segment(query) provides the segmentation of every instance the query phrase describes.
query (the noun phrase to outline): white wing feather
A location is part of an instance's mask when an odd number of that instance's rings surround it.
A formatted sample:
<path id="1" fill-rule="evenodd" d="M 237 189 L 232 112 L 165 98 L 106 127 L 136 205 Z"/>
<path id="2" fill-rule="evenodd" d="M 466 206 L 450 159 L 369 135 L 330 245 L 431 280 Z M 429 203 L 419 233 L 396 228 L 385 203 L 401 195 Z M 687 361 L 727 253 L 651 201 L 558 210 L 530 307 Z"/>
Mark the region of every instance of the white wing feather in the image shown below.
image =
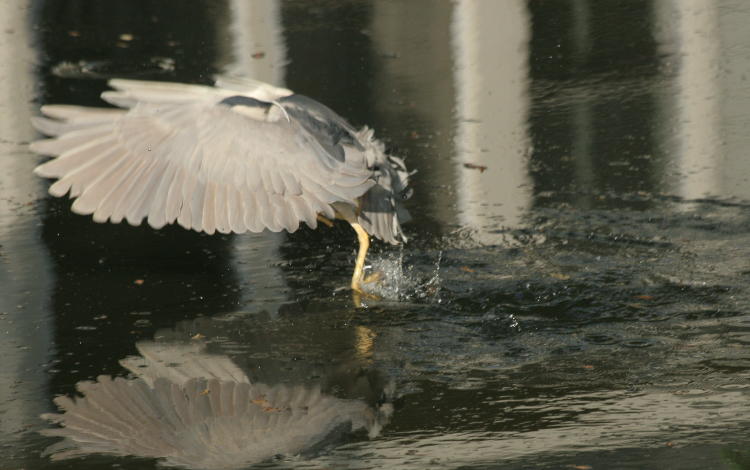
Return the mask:
<path id="1" fill-rule="evenodd" d="M 34 124 L 42 131 L 57 138 L 33 142 L 32 150 L 57 157 L 37 167 L 35 172 L 41 176 L 60 179 L 49 190 L 54 196 L 61 196 L 68 192 L 78 199 L 71 208 L 78 214 L 93 214 L 96 222 L 126 220 L 135 226 L 145 218 L 154 229 L 176 222 L 187 228 L 208 232 L 227 232 L 296 230 L 301 221 L 315 228 L 317 213 L 333 216 L 332 204 L 338 202 L 352 204 L 374 184 L 364 162 L 340 161 L 328 154 L 302 126 L 292 119 L 258 120 L 219 104 L 223 98 L 239 95 L 271 101 L 292 93 L 288 90 L 253 81 L 224 78 L 218 82 L 226 88 L 113 79 L 109 84 L 117 90 L 103 93 L 104 100 L 130 109 L 119 110 L 66 106 L 44 106 L 41 111 L 48 118 L 36 118 Z"/>

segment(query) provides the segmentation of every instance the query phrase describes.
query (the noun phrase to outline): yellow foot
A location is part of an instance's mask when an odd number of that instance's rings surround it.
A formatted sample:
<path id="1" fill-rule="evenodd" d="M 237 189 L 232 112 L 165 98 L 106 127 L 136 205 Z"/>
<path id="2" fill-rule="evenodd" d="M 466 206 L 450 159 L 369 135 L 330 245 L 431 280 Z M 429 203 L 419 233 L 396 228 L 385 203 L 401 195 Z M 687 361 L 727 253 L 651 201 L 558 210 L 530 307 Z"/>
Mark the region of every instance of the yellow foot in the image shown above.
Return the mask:
<path id="1" fill-rule="evenodd" d="M 377 301 L 382 299 L 381 297 L 375 294 L 364 291 L 361 287 L 357 286 L 352 288 L 352 297 L 354 305 L 358 308 L 363 308 L 364 306 L 362 302 L 364 300 L 373 300 Z"/>
<path id="2" fill-rule="evenodd" d="M 367 284 L 376 282 L 380 281 L 383 277 L 383 273 L 381 272 L 375 272 L 364 278 L 362 281 L 363 284 Z"/>
<path id="3" fill-rule="evenodd" d="M 364 290 L 360 287 L 353 287 L 352 290 L 353 294 L 360 296 L 361 298 L 375 300 L 381 300 L 381 297 L 376 294 L 371 293 Z"/>

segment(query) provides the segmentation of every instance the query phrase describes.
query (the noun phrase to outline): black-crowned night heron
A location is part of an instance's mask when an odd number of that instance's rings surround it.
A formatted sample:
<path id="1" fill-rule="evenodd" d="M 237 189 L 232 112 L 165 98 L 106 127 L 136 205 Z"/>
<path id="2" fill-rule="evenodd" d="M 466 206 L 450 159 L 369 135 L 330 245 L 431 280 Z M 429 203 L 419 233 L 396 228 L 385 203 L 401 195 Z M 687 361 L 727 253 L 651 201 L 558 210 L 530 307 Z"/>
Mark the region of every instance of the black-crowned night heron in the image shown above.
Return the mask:
<path id="1" fill-rule="evenodd" d="M 406 241 L 400 225 L 408 215 L 399 203 L 410 196 L 407 171 L 402 159 L 385 154 L 384 147 L 367 127 L 358 130 L 323 104 L 289 90 L 248 79 L 219 78 L 215 87 L 159 82 L 114 79 L 109 82 L 114 91 L 103 92 L 102 99 L 122 109 L 53 105 L 41 107 L 45 117 L 34 118 L 35 127 L 52 138 L 31 143 L 32 151 L 57 157 L 35 168 L 36 175 L 59 179 L 48 189 L 52 196 L 77 198 L 71 208 L 76 214 L 92 214 L 95 222 L 142 224 L 144 217 L 156 229 L 176 222 L 185 228 L 210 233 L 297 230 L 302 221 L 314 230 L 319 222 L 339 218 L 348 221 L 356 232 L 360 243 L 350 288 L 361 293 L 370 234 L 393 245 Z"/>

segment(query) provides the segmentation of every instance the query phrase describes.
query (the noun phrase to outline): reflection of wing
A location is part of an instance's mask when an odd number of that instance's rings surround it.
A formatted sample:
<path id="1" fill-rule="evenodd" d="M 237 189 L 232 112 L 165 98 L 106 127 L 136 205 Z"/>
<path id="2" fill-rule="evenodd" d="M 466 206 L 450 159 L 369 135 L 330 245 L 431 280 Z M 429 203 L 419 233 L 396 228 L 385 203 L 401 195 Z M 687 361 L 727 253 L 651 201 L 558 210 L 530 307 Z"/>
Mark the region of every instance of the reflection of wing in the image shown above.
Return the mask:
<path id="1" fill-rule="evenodd" d="M 109 82 L 117 91 L 104 92 L 102 98 L 127 110 L 119 110 L 64 106 L 44 106 L 42 112 L 47 116 L 33 121 L 39 130 L 56 138 L 34 142 L 31 147 L 36 152 L 58 156 L 35 169 L 38 175 L 60 179 L 49 188 L 52 195 L 61 196 L 68 193 L 76 199 L 71 209 L 80 214 L 92 214 L 96 222 L 125 220 L 138 226 L 145 217 L 154 229 L 176 222 L 186 228 L 209 233 L 228 232 L 297 230 L 300 221 L 316 228 L 318 212 L 334 217 L 331 203 L 340 202 L 353 205 L 373 185 L 372 172 L 362 159 L 341 159 L 327 150 L 309 128 L 309 118 L 285 110 L 277 101 L 292 92 L 264 85 L 224 79 L 219 82 L 229 89 L 192 85 L 122 80 Z"/>
<path id="2" fill-rule="evenodd" d="M 136 376 L 131 379 L 100 376 L 96 382 L 80 382 L 77 387 L 82 397 L 74 399 L 61 395 L 54 400 L 62 413 L 42 415 L 46 419 L 63 427 L 43 430 L 41 434 L 65 438 L 45 451 L 55 461 L 94 453 L 164 459 L 164 464 L 203 469 L 244 467 L 279 455 L 295 455 L 312 451 L 345 433 L 362 430 L 375 437 L 390 416 L 391 407 L 387 403 L 376 411 L 361 400 L 345 400 L 321 393 L 320 387 L 250 384 L 248 378 L 227 356 L 207 353 L 203 343 L 162 343 L 144 342 L 136 345 L 142 357 L 128 357 L 120 363 Z"/>
<path id="3" fill-rule="evenodd" d="M 249 381 L 244 372 L 227 356 L 205 352 L 205 343 L 194 341 L 190 343 L 172 343 L 140 342 L 135 345 L 141 356 L 131 356 L 120 361 L 121 365 L 146 382 L 149 386 L 153 386 L 153 382 L 158 378 L 165 378 L 174 383 L 181 385 L 191 378 L 197 378 L 214 379 L 241 383 Z"/>
<path id="4" fill-rule="evenodd" d="M 277 455 L 295 455 L 310 449 L 333 433 L 355 431 L 361 429 L 377 432 L 376 416 L 373 410 L 360 401 L 339 399 L 324 395 L 314 388 L 258 385 L 202 379 L 189 379 L 181 386 L 163 378 L 155 379 L 152 389 L 145 381 L 100 376 L 96 382 L 81 382 L 77 388 L 84 396 L 76 400 L 65 397 L 56 397 L 55 402 L 64 413 L 42 415 L 47 419 L 65 427 L 43 430 L 42 434 L 66 438 L 46 450 L 54 461 L 94 453 L 166 459 L 164 463 L 192 468 L 238 468 L 269 459 Z"/>

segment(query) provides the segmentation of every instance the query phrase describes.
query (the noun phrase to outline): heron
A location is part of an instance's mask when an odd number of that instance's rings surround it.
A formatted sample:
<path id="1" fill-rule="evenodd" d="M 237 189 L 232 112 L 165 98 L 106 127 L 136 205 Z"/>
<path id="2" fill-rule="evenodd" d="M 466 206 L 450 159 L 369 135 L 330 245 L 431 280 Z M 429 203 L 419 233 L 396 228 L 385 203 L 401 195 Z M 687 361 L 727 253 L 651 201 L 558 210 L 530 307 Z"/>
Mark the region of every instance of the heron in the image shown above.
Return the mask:
<path id="1" fill-rule="evenodd" d="M 213 86 L 123 79 L 111 79 L 100 98 L 115 107 L 89 107 L 70 105 L 44 105 L 32 124 L 49 138 L 32 142 L 29 148 L 37 153 L 54 157 L 33 170 L 41 177 L 57 179 L 48 189 L 53 197 L 71 196 L 73 213 L 93 216 L 93 221 L 140 225 L 144 220 L 156 230 L 171 223 L 206 234 L 225 233 L 297 231 L 302 222 L 314 230 L 320 222 L 331 226 L 334 219 L 344 219 L 355 230 L 359 244 L 350 288 L 356 293 L 369 296 L 362 286 L 379 278 L 377 273 L 365 277 L 365 263 L 371 236 L 396 246 L 407 241 L 400 225 L 410 217 L 402 203 L 411 196 L 410 175 L 402 158 L 387 154 L 384 145 L 367 126 L 358 129 L 322 103 L 287 89 L 245 78 L 218 77 Z"/>

